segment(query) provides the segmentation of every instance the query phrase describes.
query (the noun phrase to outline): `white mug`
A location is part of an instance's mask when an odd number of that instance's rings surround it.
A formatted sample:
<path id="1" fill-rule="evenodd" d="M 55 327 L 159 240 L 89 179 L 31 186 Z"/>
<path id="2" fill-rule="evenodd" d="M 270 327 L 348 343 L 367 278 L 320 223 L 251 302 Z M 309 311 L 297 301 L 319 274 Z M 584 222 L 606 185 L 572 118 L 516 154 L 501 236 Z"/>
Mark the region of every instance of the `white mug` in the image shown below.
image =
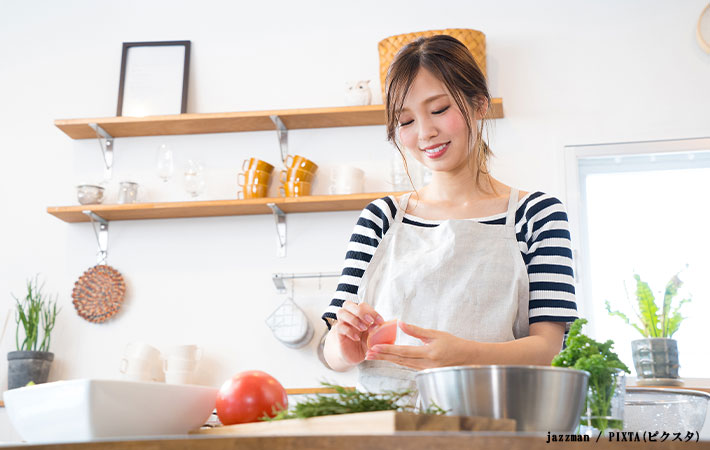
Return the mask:
<path id="1" fill-rule="evenodd" d="M 193 384 L 193 379 L 194 371 L 176 371 L 172 370 L 165 372 L 165 382 L 168 384 Z"/>
<path id="2" fill-rule="evenodd" d="M 173 371 L 185 371 L 194 372 L 197 366 L 198 361 L 193 359 L 184 359 L 171 357 L 163 361 L 163 369 L 166 373 Z"/>
<path id="3" fill-rule="evenodd" d="M 194 344 L 189 344 L 187 345 L 182 345 L 174 346 L 168 349 L 166 356 L 168 359 L 173 358 L 198 361 L 202 358 L 202 349 Z"/>
<path id="4" fill-rule="evenodd" d="M 337 165 L 332 168 L 330 175 L 330 182 L 329 193 L 332 195 L 341 195 L 346 194 L 359 193 L 363 191 L 364 179 L 364 171 L 356 167 L 345 165 Z"/>
<path id="5" fill-rule="evenodd" d="M 160 356 L 159 350 L 152 346 L 148 344 L 140 342 L 132 342 L 127 345 L 124 351 L 124 355 L 128 358 L 136 358 L 150 360 L 157 360 Z"/>
<path id="6" fill-rule="evenodd" d="M 122 374 L 124 379 L 136 381 L 152 381 L 151 372 L 152 365 L 150 360 L 138 358 L 124 358 L 121 359 L 121 364 L 119 369 Z"/>

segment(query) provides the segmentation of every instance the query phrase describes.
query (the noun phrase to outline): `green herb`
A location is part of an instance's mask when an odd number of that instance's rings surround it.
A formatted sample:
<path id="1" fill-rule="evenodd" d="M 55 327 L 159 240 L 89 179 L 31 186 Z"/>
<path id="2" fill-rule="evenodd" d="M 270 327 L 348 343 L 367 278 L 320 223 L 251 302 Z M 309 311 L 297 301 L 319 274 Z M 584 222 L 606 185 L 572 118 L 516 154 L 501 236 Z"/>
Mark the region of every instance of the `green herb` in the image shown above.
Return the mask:
<path id="1" fill-rule="evenodd" d="M 424 414 L 434 414 L 441 415 L 447 412 L 435 405 L 429 408 L 422 410 L 407 404 L 406 400 L 414 393 L 410 390 L 392 391 L 386 391 L 382 393 L 374 393 L 364 392 L 325 382 L 321 382 L 322 386 L 334 389 L 336 394 L 317 394 L 313 397 L 298 403 L 290 409 L 284 409 L 277 411 L 274 417 L 263 416 L 260 420 L 265 421 L 312 417 L 330 415 L 388 410 L 418 412 Z"/>
<path id="2" fill-rule="evenodd" d="M 50 335 L 55 325 L 56 317 L 59 312 L 57 308 L 56 299 L 53 301 L 45 296 L 42 292 L 44 285 L 38 286 L 37 281 L 36 276 L 33 283 L 32 279 L 27 281 L 27 295 L 21 300 L 13 295 L 17 305 L 16 316 L 16 347 L 18 351 L 49 351 L 50 341 Z M 20 343 L 20 324 L 24 331 L 24 340 Z M 43 336 L 40 342 L 40 330 L 42 330 Z"/>
<path id="3" fill-rule="evenodd" d="M 668 281 L 663 297 L 663 304 L 659 310 L 654 295 L 648 284 L 642 280 L 638 274 L 633 275 L 636 281 L 636 297 L 638 310 L 633 310 L 640 324 L 632 323 L 628 317 L 620 311 L 612 311 L 609 301 L 605 301 L 607 311 L 610 315 L 619 317 L 638 331 L 646 338 L 654 338 L 658 337 L 669 338 L 677 331 L 683 319 L 679 311 L 681 306 L 685 303 L 690 302 L 690 298 L 686 298 L 680 301 L 676 307 L 671 310 L 673 301 L 683 283 L 677 273 Z"/>
<path id="4" fill-rule="evenodd" d="M 552 366 L 572 368 L 589 372 L 589 393 L 585 402 L 585 410 L 592 419 L 592 426 L 602 431 L 610 427 L 620 429 L 622 424 L 608 419 L 615 386 L 614 376 L 619 370 L 630 373 L 629 369 L 611 349 L 614 344 L 612 340 L 608 340 L 602 344 L 581 333 L 582 326 L 587 323 L 587 319 L 578 319 L 571 325 L 566 344 L 566 348 L 552 359 Z"/>

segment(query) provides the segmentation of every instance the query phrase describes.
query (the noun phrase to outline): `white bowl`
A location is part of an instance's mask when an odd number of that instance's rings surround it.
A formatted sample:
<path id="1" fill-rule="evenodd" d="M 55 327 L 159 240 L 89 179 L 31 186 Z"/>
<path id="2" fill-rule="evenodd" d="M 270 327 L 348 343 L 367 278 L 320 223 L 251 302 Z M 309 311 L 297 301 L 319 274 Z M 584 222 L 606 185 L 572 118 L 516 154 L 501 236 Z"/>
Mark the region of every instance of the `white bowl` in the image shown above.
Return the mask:
<path id="1" fill-rule="evenodd" d="M 14 428 L 26 442 L 71 442 L 120 437 L 135 437 L 161 435 L 183 435 L 203 425 L 215 407 L 218 388 L 192 385 L 168 385 L 163 383 L 111 380 L 80 379 L 41 384 L 5 391 L 3 397 L 7 413 Z"/>

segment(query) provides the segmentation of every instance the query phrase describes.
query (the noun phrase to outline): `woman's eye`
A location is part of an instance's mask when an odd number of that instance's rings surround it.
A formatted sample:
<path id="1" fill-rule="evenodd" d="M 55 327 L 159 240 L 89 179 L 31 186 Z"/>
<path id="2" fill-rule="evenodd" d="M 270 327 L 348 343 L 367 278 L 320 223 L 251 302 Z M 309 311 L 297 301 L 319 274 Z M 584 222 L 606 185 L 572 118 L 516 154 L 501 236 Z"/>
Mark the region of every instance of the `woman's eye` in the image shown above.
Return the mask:
<path id="1" fill-rule="evenodd" d="M 439 110 L 435 111 L 433 111 L 433 114 L 440 114 L 446 111 L 449 107 L 450 106 L 447 106 Z"/>
<path id="2" fill-rule="evenodd" d="M 406 126 L 414 122 L 412 121 L 414 120 L 408 120 L 410 121 L 400 123 L 399 126 L 401 127 Z"/>

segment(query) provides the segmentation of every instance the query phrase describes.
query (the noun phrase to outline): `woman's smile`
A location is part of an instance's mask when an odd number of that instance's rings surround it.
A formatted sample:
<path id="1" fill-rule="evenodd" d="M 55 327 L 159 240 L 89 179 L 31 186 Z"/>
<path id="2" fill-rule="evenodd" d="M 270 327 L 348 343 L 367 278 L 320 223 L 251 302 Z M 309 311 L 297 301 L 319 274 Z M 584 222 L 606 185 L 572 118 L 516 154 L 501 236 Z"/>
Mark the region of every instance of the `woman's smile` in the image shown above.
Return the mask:
<path id="1" fill-rule="evenodd" d="M 431 146 L 424 149 L 423 150 L 426 156 L 431 159 L 435 159 L 441 157 L 448 150 L 450 142 L 447 143 Z"/>

